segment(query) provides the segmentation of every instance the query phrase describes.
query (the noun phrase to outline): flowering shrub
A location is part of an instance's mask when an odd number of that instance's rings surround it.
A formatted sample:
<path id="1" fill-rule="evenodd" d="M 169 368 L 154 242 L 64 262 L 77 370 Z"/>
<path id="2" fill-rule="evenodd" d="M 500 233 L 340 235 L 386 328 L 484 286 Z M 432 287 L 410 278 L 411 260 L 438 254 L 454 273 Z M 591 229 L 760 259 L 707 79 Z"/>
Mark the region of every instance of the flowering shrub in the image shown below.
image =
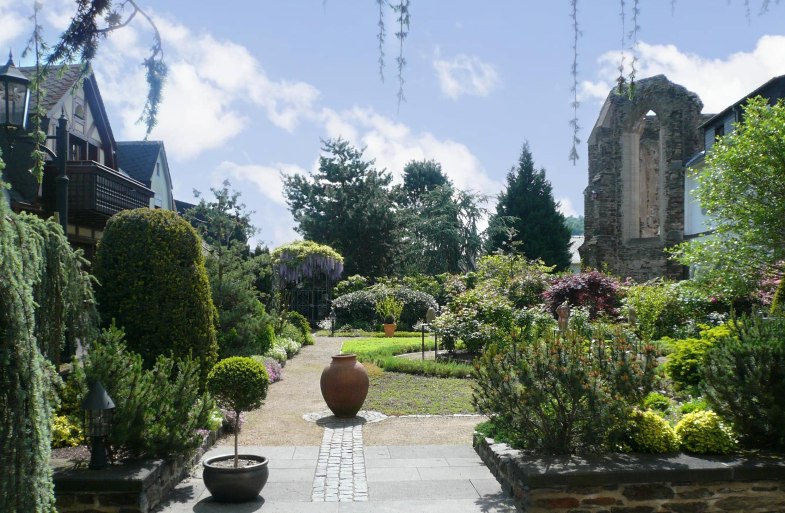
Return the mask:
<path id="1" fill-rule="evenodd" d="M 632 410 L 651 389 L 655 376 L 656 360 L 653 347 L 647 345 L 642 347 L 619 331 L 609 339 L 602 338 L 589 340 L 570 330 L 564 336 L 549 330 L 539 333 L 534 329 L 521 331 L 523 336 L 491 343 L 476 365 L 477 375 L 474 402 L 479 411 L 488 415 L 508 432 L 515 433 L 521 447 L 546 453 L 563 454 L 600 451 L 614 446 L 620 426 L 624 425 Z"/>
<path id="2" fill-rule="evenodd" d="M 286 350 L 284 347 L 277 345 L 273 345 L 268 352 L 266 352 L 264 356 L 270 357 L 278 362 L 280 364 L 284 366 L 288 358 Z"/>
<path id="3" fill-rule="evenodd" d="M 404 306 L 398 322 L 400 329 L 408 330 L 419 320 L 423 319 L 428 308 L 438 308 L 435 299 L 427 293 L 413 290 L 403 286 L 391 287 L 384 285 L 376 285 L 366 289 L 341 296 L 333 301 L 337 318 L 336 325 L 351 324 L 354 328 L 371 329 L 376 329 L 376 306 L 379 301 L 388 296 L 392 296 L 396 300 L 402 302 Z"/>
<path id="4" fill-rule="evenodd" d="M 557 307 L 565 301 L 571 306 L 588 306 L 592 318 L 602 315 L 614 317 L 618 315 L 620 303 L 620 284 L 616 278 L 597 271 L 591 271 L 560 277 L 553 280 L 550 286 L 543 294 L 546 307 L 551 313 L 555 315 Z"/>
<path id="5" fill-rule="evenodd" d="M 333 289 L 333 296 L 336 298 L 349 293 L 360 291 L 368 287 L 369 283 L 366 277 L 359 275 L 352 275 L 338 282 Z"/>
<path id="6" fill-rule="evenodd" d="M 506 335 L 509 331 L 513 322 L 513 311 L 512 304 L 503 296 L 482 290 L 478 288 L 466 291 L 455 299 L 449 306 L 449 310 L 438 317 L 432 324 L 433 331 L 442 337 L 445 348 L 452 349 L 458 339 L 462 340 L 470 352 L 478 352 L 490 342 Z"/>
<path id="7" fill-rule="evenodd" d="M 278 337 L 274 342 L 274 346 L 280 347 L 285 351 L 287 359 L 291 358 L 298 353 L 301 347 L 300 343 L 290 338 L 286 337 Z"/>
<path id="8" fill-rule="evenodd" d="M 554 267 L 544 265 L 541 261 L 528 261 L 524 256 L 494 255 L 484 257 L 479 260 L 477 266 L 477 276 L 480 282 L 485 286 L 508 298 L 516 308 L 526 308 L 540 303 L 542 299 L 542 293 L 547 289 L 549 276 Z"/>
<path id="9" fill-rule="evenodd" d="M 679 438 L 682 450 L 686 452 L 701 454 L 727 454 L 734 451 L 738 447 L 732 431 L 714 411 L 704 410 L 686 414 L 676 425 L 675 432 Z"/>
<path id="10" fill-rule="evenodd" d="M 255 356 L 250 357 L 264 364 L 266 369 L 268 373 L 269 379 L 270 384 L 274 383 L 282 379 L 283 369 L 281 365 L 278 361 L 273 358 L 266 356 L 255 355 Z"/>

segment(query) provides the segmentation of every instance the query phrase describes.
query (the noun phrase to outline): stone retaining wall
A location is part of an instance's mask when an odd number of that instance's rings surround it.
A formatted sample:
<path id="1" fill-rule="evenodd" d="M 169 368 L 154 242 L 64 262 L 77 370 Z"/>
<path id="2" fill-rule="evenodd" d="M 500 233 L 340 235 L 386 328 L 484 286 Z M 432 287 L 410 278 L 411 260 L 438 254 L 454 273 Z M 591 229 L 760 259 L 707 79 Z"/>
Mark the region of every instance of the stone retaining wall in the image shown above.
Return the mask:
<path id="1" fill-rule="evenodd" d="M 211 432 L 200 448 L 188 457 L 181 456 L 168 460 L 145 460 L 124 462 L 116 465 L 110 465 L 106 470 L 91 470 L 84 468 L 73 468 L 73 462 L 53 461 L 56 505 L 58 513 L 150 513 L 186 475 L 191 467 L 199 463 L 203 455 L 215 442 L 219 432 Z"/>
<path id="2" fill-rule="evenodd" d="M 572 457 L 533 458 L 523 456 L 521 452 L 475 433 L 474 447 L 506 492 L 514 498 L 518 510 L 525 513 L 559 512 L 570 513 L 675 513 L 785 512 L 785 458 L 776 454 L 758 454 L 747 457 L 702 458 L 686 455 L 613 455 L 582 458 Z"/>

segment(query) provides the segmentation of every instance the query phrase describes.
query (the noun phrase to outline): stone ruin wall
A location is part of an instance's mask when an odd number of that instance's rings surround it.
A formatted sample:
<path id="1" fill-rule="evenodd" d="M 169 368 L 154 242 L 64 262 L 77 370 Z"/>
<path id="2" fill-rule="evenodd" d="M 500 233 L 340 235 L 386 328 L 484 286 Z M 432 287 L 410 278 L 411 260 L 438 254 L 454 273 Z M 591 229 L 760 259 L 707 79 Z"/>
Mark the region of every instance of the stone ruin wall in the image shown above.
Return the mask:
<path id="1" fill-rule="evenodd" d="M 585 216 L 585 241 L 580 251 L 583 264 L 593 268 L 605 269 L 617 275 L 643 281 L 656 277 L 683 278 L 682 266 L 667 259 L 664 249 L 682 241 L 684 230 L 684 162 L 703 148 L 703 138 L 700 131 L 702 103 L 697 95 L 659 75 L 639 81 L 633 98 L 614 89 L 607 98 L 588 142 L 589 183 L 584 192 Z"/>

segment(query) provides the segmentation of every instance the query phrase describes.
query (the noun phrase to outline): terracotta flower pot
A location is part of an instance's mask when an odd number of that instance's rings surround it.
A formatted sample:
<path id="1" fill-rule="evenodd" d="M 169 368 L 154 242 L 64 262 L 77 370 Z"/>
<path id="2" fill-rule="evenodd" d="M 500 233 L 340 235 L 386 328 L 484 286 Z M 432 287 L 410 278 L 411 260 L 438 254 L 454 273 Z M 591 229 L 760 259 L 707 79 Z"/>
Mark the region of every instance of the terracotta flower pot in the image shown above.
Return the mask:
<path id="1" fill-rule="evenodd" d="M 330 410 L 338 417 L 354 417 L 361 408 L 367 395 L 369 384 L 368 375 L 363 365 L 358 362 L 354 354 L 332 356 L 332 363 L 323 370 L 320 381 L 322 395 Z"/>
<path id="2" fill-rule="evenodd" d="M 393 337 L 397 327 L 397 324 L 383 324 L 383 329 L 386 337 Z"/>

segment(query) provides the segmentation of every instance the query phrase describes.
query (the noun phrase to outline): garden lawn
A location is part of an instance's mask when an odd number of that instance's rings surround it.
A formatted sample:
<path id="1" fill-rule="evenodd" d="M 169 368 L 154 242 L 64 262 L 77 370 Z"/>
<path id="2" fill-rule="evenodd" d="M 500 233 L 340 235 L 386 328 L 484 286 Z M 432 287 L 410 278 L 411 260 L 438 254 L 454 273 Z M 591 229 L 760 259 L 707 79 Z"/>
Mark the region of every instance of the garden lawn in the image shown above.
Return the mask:
<path id="1" fill-rule="evenodd" d="M 467 364 L 452 362 L 396 358 L 395 355 L 417 352 L 421 351 L 422 337 L 409 337 L 405 338 L 368 338 L 344 341 L 341 352 L 345 354 L 351 353 L 356 354 L 360 362 L 371 363 L 388 371 L 418 375 L 448 378 L 464 378 L 471 377 L 473 373 L 473 367 Z M 430 341 L 426 340 L 426 349 Z"/>
<path id="2" fill-rule="evenodd" d="M 372 364 L 365 364 L 370 380 L 369 394 L 362 408 L 381 412 L 387 415 L 410 415 L 414 414 L 445 415 L 464 413 L 476 413 L 471 401 L 473 380 L 453 378 L 443 378 L 412 375 L 384 371 Z"/>

